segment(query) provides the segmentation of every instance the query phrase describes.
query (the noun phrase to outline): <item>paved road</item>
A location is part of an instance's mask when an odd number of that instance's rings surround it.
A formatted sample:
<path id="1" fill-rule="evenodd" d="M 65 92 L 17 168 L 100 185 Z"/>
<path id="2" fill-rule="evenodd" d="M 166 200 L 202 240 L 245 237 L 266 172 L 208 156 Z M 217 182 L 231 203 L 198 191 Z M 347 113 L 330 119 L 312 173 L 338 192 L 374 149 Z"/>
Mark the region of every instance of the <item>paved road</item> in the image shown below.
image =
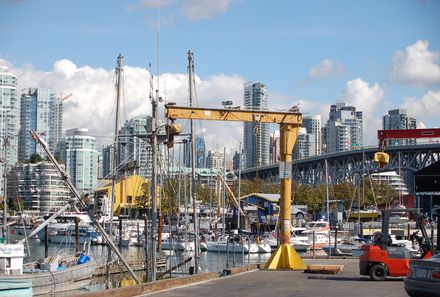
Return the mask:
<path id="1" fill-rule="evenodd" d="M 297 271 L 266 271 L 262 270 L 249 272 L 222 278 L 164 291 L 141 296 L 170 297 L 200 296 L 211 297 L 237 296 L 256 297 L 280 297 L 284 296 L 305 297 L 315 297 L 322 296 L 331 297 L 335 296 L 340 297 L 371 297 L 377 296 L 398 297 L 407 296 L 402 278 L 392 279 L 382 282 L 377 282 L 371 281 L 366 277 L 359 276 L 358 259 L 327 259 L 325 260 L 305 260 L 306 264 L 340 264 L 344 265 L 344 271 L 338 275 L 316 274 L 307 274 Z"/>

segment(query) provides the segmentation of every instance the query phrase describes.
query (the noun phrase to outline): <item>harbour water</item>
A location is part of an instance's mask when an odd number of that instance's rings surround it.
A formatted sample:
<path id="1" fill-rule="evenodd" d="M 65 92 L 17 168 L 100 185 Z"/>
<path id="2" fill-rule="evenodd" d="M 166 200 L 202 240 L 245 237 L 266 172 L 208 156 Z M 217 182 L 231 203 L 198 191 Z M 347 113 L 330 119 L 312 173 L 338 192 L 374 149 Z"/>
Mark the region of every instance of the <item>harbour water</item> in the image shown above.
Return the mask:
<path id="1" fill-rule="evenodd" d="M 270 253 L 262 254 L 253 254 L 229 253 L 229 258 L 226 253 L 216 252 L 201 252 L 199 256 L 199 273 L 213 272 L 217 272 L 221 273 L 225 268 L 244 265 L 264 262 L 268 260 L 271 254 Z M 119 273 L 111 275 L 108 283 L 106 275 L 97 276 L 93 278 L 90 285 L 80 290 L 82 291 L 99 291 L 107 289 L 109 285 L 113 288 L 123 286 L 132 285 L 133 283 L 128 273 Z M 26 256 L 24 262 L 29 262 L 44 258 L 45 254 L 45 247 L 44 242 L 34 239 L 28 240 L 29 251 L 25 243 Z M 121 252 L 125 259 L 131 263 L 142 262 L 145 258 L 145 247 L 121 247 Z M 193 253 L 189 253 L 183 254 L 179 252 L 170 253 L 168 250 L 158 254 L 159 258 L 164 258 L 167 262 L 167 266 L 163 271 L 170 267 L 179 263 L 189 257 L 194 257 Z M 97 261 L 98 267 L 105 266 L 107 258 L 107 246 L 97 245 L 91 245 L 89 251 L 89 256 Z M 76 248 L 74 244 L 68 244 L 64 243 L 58 244 L 49 243 L 48 248 L 48 255 L 55 255 L 61 251 L 66 250 L 74 252 Z M 194 265 L 194 261 L 192 260 L 164 277 L 177 277 L 189 275 L 191 269 Z M 136 272 L 140 279 L 146 282 L 146 272 L 141 270 Z M 21 236 L 12 235 L 10 240 L 14 241 L 21 238 Z M 56 296 L 68 296 L 75 292 L 65 292 Z M 80 248 L 85 250 L 88 248 L 83 246 Z M 116 254 L 112 257 L 116 260 Z"/>

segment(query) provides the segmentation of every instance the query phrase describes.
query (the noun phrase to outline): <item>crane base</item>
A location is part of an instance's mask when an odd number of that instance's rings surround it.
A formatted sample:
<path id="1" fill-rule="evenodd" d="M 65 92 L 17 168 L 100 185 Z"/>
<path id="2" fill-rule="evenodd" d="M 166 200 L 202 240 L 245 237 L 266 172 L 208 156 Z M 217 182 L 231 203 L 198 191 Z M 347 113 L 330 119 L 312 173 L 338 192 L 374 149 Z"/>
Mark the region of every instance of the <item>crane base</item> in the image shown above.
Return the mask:
<path id="1" fill-rule="evenodd" d="M 305 270 L 306 266 L 301 258 L 295 250 L 290 244 L 281 244 L 266 263 L 263 269 L 274 270 Z"/>

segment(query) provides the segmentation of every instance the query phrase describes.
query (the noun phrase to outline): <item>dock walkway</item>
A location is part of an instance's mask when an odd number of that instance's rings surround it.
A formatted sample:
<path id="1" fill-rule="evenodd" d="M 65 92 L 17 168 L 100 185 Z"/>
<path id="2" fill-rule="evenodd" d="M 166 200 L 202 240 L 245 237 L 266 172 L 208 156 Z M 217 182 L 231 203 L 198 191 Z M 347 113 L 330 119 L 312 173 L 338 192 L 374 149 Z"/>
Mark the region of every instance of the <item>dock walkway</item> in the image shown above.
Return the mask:
<path id="1" fill-rule="evenodd" d="M 279 297 L 286 296 L 304 297 L 331 296 L 347 296 L 366 297 L 377 296 L 398 297 L 407 296 L 404 287 L 403 278 L 390 279 L 383 282 L 378 282 L 370 281 L 368 277 L 359 276 L 358 259 L 321 259 L 317 260 L 309 259 L 305 259 L 306 265 L 315 264 L 344 265 L 343 272 L 335 275 L 323 274 L 308 274 L 301 271 L 276 271 L 254 270 L 249 272 L 228 276 L 153 293 L 146 294 L 137 296 L 164 297 L 179 297 L 208 296 L 212 297 L 235 296 L 257 297 L 264 296 L 275 296 Z"/>

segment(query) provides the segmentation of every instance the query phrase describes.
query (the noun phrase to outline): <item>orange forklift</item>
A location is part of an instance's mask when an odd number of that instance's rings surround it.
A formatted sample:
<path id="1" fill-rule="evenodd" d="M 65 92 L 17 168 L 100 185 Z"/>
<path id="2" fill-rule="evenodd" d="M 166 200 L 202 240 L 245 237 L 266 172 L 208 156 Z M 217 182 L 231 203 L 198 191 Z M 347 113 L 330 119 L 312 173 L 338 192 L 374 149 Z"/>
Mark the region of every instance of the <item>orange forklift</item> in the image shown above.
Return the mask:
<path id="1" fill-rule="evenodd" d="M 425 227 L 427 220 L 421 215 L 417 209 L 393 209 L 391 210 L 382 210 L 382 225 L 381 232 L 375 234 L 372 244 L 362 246 L 363 253 L 359 258 L 359 262 L 360 274 L 368 276 L 373 280 L 378 281 L 384 281 L 388 276 L 393 277 L 406 276 L 409 270 L 409 263 L 412 258 L 429 258 L 433 256 L 433 246 L 427 234 Z M 397 216 L 401 216 L 406 214 L 412 214 L 416 221 L 416 227 L 418 230 L 413 233 L 410 238 L 414 245 L 420 249 L 420 255 L 413 257 L 406 247 L 393 244 L 390 234 L 390 218 Z M 421 235 L 418 234 L 421 230 Z"/>

